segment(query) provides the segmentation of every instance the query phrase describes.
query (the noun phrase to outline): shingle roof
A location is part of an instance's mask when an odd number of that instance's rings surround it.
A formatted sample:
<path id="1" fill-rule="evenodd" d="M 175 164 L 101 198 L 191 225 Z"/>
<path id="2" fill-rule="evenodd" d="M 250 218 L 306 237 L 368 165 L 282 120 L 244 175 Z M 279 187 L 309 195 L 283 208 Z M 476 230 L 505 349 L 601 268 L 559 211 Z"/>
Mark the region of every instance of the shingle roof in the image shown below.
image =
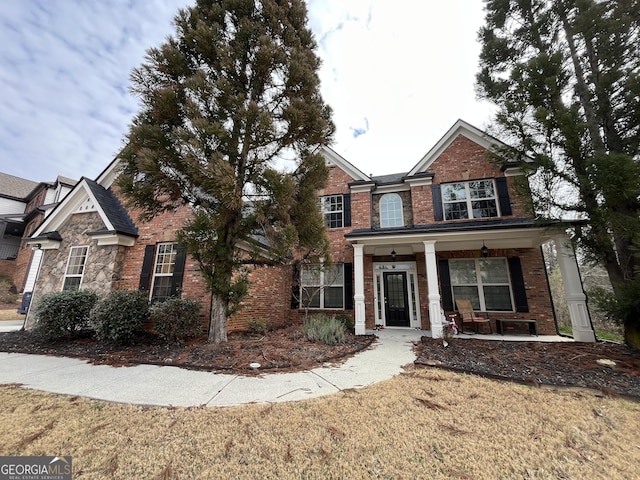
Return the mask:
<path id="1" fill-rule="evenodd" d="M 136 226 L 122 205 L 110 189 L 108 190 L 103 187 L 96 182 L 85 178 L 85 180 L 91 191 L 100 205 L 103 211 L 113 226 L 116 232 L 123 234 L 138 237 L 138 231 Z"/>
<path id="2" fill-rule="evenodd" d="M 402 183 L 404 177 L 408 174 L 406 173 L 400 173 L 371 177 L 377 184 L 389 184 Z"/>
<path id="3" fill-rule="evenodd" d="M 70 186 L 74 186 L 76 185 L 78 181 L 64 176 L 58 176 L 56 180 L 59 183 L 64 184 Z"/>
<path id="4" fill-rule="evenodd" d="M 0 196 L 10 197 L 16 199 L 25 199 L 39 183 L 4 173 L 0 173 Z"/>
<path id="5" fill-rule="evenodd" d="M 458 232 L 482 230 L 491 230 L 519 228 L 527 228 L 544 227 L 562 224 L 567 222 L 548 220 L 550 221 L 544 221 L 526 218 L 520 218 L 510 219 L 504 219 L 462 222 L 446 223 L 440 223 L 387 228 L 356 229 L 344 236 L 348 238 L 374 234 L 379 235 L 393 235 L 404 234 Z"/>

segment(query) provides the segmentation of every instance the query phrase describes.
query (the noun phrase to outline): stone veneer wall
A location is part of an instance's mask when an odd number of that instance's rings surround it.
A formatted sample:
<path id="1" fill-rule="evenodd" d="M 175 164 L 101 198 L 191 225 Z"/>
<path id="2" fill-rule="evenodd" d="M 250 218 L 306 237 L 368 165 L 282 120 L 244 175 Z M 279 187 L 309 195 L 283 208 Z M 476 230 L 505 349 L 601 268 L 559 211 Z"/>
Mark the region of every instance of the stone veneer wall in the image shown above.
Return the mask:
<path id="1" fill-rule="evenodd" d="M 413 217 L 412 200 L 410 191 L 400 191 L 398 192 L 392 192 L 399 195 L 402 201 L 403 223 L 404 226 L 410 226 L 414 224 Z M 371 205 L 372 215 L 371 226 L 375 228 L 381 228 L 380 223 L 380 199 L 386 194 L 372 194 L 372 207 Z"/>
<path id="2" fill-rule="evenodd" d="M 78 246 L 88 246 L 87 259 L 80 289 L 92 289 L 102 297 L 112 291 L 119 280 L 123 265 L 125 246 L 98 246 L 97 241 L 86 234 L 105 227 L 98 213 L 92 212 L 90 213 L 80 213 L 72 215 L 58 230 L 63 240 L 58 249 L 45 250 L 39 276 L 36 281 L 35 292 L 31 305 L 35 306 L 40 298 L 46 294 L 62 291 L 65 272 L 71 247 Z M 29 313 L 28 325 L 32 325 L 33 319 L 31 315 L 32 309 Z"/>

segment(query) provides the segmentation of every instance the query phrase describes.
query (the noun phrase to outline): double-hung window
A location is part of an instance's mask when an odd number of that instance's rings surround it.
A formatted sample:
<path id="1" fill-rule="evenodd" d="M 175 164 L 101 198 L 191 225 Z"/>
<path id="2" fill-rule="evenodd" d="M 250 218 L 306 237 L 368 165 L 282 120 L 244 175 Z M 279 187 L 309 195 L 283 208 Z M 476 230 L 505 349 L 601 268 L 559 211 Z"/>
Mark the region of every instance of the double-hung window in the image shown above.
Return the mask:
<path id="1" fill-rule="evenodd" d="M 71 247 L 64 278 L 63 290 L 78 290 L 82 282 L 82 278 L 84 273 L 88 250 L 88 246 L 76 246 Z"/>
<path id="2" fill-rule="evenodd" d="M 340 228 L 344 226 L 344 208 L 343 195 L 328 195 L 320 198 L 320 203 L 326 226 L 329 228 Z"/>
<path id="3" fill-rule="evenodd" d="M 382 196 L 379 203 L 380 209 L 380 224 L 381 228 L 392 227 L 404 226 L 402 199 L 397 193 L 390 193 Z"/>
<path id="4" fill-rule="evenodd" d="M 475 311 L 513 311 L 512 293 L 507 262 L 505 258 L 489 258 L 485 259 L 455 259 L 449 260 L 449 269 L 454 300 L 459 299 L 470 299 Z"/>
<path id="5" fill-rule="evenodd" d="M 449 220 L 494 217 L 498 216 L 498 205 L 495 186 L 492 179 L 444 184 L 441 187 L 443 208 L 444 212 L 444 219 Z"/>
<path id="6" fill-rule="evenodd" d="M 177 248 L 177 244 L 173 243 L 165 243 L 157 245 L 153 274 L 151 292 L 151 302 L 164 301 L 171 296 L 172 281 L 176 260 Z"/>
<path id="7" fill-rule="evenodd" d="M 345 301 L 344 264 L 336 264 L 331 266 L 313 265 L 303 265 L 301 272 L 301 286 L 300 290 L 301 296 L 301 306 L 306 308 L 325 309 L 345 309 Z"/>

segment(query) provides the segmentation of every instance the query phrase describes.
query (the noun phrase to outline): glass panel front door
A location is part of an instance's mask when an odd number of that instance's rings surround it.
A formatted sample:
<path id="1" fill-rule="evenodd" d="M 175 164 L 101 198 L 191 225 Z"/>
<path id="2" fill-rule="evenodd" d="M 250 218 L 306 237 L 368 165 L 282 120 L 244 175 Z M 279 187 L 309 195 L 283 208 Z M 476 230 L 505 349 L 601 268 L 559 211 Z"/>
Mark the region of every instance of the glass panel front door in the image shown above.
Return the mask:
<path id="1" fill-rule="evenodd" d="M 385 299 L 386 326 L 397 326 L 408 327 L 410 324 L 409 307 L 408 302 L 406 273 L 402 272 L 400 273 L 390 272 L 383 272 Z"/>

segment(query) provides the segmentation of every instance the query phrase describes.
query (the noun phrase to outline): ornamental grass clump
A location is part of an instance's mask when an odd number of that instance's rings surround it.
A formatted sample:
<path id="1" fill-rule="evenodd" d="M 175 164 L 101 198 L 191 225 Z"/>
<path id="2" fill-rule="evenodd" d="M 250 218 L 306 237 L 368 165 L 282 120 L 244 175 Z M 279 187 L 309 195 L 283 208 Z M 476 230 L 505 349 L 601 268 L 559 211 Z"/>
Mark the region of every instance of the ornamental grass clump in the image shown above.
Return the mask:
<path id="1" fill-rule="evenodd" d="M 347 338 L 347 331 L 343 322 L 332 316 L 322 314 L 312 316 L 305 320 L 303 326 L 303 330 L 309 341 L 316 342 L 320 342 L 331 346 L 346 342 Z"/>
<path id="2" fill-rule="evenodd" d="M 34 313 L 36 321 L 35 330 L 50 339 L 76 337 L 90 330 L 90 314 L 99 299 L 97 293 L 91 290 L 71 290 L 53 293 L 44 295 L 37 304 Z"/>
<path id="3" fill-rule="evenodd" d="M 147 296 L 144 292 L 123 290 L 112 292 L 95 306 L 91 315 L 91 321 L 94 327 L 98 340 L 118 344 L 129 344 L 137 334 L 142 333 L 144 324 L 149 318 L 149 305 Z"/>
<path id="4" fill-rule="evenodd" d="M 150 320 L 153 325 L 153 330 L 156 335 L 164 341 L 168 343 L 182 341 L 188 338 L 196 337 L 202 333 L 202 325 L 200 321 L 200 316 L 201 304 L 193 300 L 172 297 L 162 302 L 154 304 L 150 309 Z"/>

